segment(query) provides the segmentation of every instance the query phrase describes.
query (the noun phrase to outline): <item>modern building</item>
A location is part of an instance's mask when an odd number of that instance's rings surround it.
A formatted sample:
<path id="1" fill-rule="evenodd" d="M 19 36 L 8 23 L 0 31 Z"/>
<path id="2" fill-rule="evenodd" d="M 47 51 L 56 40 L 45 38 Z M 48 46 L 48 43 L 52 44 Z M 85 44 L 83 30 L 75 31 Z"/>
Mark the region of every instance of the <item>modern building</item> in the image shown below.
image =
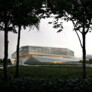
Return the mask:
<path id="1" fill-rule="evenodd" d="M 47 47 L 33 46 L 24 46 L 20 48 L 19 51 L 19 57 L 20 59 L 19 60 L 20 64 L 23 64 L 27 62 L 56 62 L 54 61 L 59 62 L 61 61 L 60 58 L 67 58 L 74 57 L 74 52 L 72 50 L 65 48 L 61 48 L 51 47 Z M 13 64 L 17 63 L 16 62 L 16 53 L 15 51 L 12 55 L 12 59 L 15 59 L 15 61 L 12 61 Z"/>

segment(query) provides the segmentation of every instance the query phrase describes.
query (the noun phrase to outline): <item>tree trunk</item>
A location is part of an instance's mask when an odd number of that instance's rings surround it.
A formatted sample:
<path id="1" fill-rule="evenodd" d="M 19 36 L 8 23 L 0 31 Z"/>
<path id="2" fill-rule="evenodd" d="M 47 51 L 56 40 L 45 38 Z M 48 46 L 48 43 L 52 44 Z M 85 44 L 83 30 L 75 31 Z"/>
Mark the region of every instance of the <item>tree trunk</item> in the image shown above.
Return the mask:
<path id="1" fill-rule="evenodd" d="M 18 78 L 19 74 L 19 52 L 20 40 L 20 36 L 21 30 L 21 26 L 19 26 L 18 33 L 17 45 L 17 49 L 16 58 L 17 58 L 16 63 L 16 72 L 15 77 Z"/>
<path id="2" fill-rule="evenodd" d="M 83 40 L 83 46 L 82 50 L 83 54 L 83 73 L 82 74 L 83 78 L 86 78 L 86 48 L 85 43 L 86 45 L 86 39 L 85 41 L 86 37 L 85 33 L 82 34 Z"/>
<path id="3" fill-rule="evenodd" d="M 7 23 L 5 23 L 5 24 L 4 37 L 5 37 L 4 42 L 4 50 L 5 48 L 4 55 L 4 65 L 3 63 L 4 71 L 4 80 L 7 80 L 8 79 L 7 66 L 8 54 L 8 36 Z"/>

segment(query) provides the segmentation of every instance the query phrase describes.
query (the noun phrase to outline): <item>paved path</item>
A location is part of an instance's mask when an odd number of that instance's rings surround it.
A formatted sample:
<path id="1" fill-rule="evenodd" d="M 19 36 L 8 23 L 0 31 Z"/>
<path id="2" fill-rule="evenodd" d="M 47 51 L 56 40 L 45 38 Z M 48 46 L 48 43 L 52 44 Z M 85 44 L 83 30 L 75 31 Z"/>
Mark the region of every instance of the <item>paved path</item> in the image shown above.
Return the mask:
<path id="1" fill-rule="evenodd" d="M 70 64 L 68 65 L 69 64 L 64 65 L 66 64 L 62 65 L 64 64 L 58 65 L 29 65 L 25 64 L 22 66 L 65 66 L 78 67 L 82 67 L 82 64 Z M 92 67 L 92 64 L 86 64 L 86 67 Z"/>
<path id="2" fill-rule="evenodd" d="M 3 69 L 3 66 L 0 65 L 0 69 Z M 15 65 L 13 65 L 8 65 L 8 67 L 11 67 Z"/>
<path id="3" fill-rule="evenodd" d="M 64 64 L 60 65 L 29 65 L 25 64 L 21 66 L 36 66 L 34 67 L 43 66 L 54 66 L 52 67 L 57 66 L 65 66 L 78 67 L 82 67 L 82 64 L 76 64 L 72 65 L 74 64 L 70 65 L 72 64 L 67 65 L 69 64 L 63 65 Z M 92 64 L 86 64 L 86 67 L 92 67 Z M 8 67 L 11 67 L 16 65 L 8 65 Z M 0 65 L 0 69 L 3 69 L 3 66 Z"/>

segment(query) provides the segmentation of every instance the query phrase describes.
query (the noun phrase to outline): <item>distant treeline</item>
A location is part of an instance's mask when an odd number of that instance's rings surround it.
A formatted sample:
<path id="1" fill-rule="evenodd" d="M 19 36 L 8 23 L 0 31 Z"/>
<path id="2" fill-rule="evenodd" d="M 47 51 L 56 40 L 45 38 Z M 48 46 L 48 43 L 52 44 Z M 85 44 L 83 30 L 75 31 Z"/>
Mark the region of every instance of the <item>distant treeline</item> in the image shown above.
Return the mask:
<path id="1" fill-rule="evenodd" d="M 12 64 L 11 61 L 11 59 L 8 59 L 7 62 L 8 64 Z M 3 64 L 4 60 L 2 59 L 0 59 L 0 64 Z"/>
<path id="2" fill-rule="evenodd" d="M 88 64 L 92 64 L 92 59 L 88 59 L 90 60 L 86 60 L 87 65 Z M 82 63 L 82 60 L 78 61 L 81 63 Z"/>

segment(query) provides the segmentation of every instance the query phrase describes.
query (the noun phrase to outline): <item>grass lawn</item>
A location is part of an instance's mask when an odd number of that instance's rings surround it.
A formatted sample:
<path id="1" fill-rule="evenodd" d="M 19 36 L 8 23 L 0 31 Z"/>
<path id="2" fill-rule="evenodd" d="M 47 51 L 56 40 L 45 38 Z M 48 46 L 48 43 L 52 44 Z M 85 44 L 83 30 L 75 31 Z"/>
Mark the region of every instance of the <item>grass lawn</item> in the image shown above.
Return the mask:
<path id="1" fill-rule="evenodd" d="M 81 76 L 82 72 L 82 67 L 78 67 L 74 66 L 76 67 L 66 66 L 19 66 L 19 77 L 24 77 L 39 78 L 43 78 L 56 79 L 60 78 L 61 79 L 67 79 L 73 77 Z M 8 70 L 8 74 L 14 76 L 15 74 L 15 67 L 9 67 Z M 87 75 L 91 75 L 92 73 L 92 68 L 87 67 Z M 0 72 L 3 72 L 1 69 Z M 0 76 L 2 75 L 1 73 Z"/>
<path id="2" fill-rule="evenodd" d="M 82 67 L 78 67 L 74 66 L 75 67 L 67 66 L 19 66 L 19 77 L 20 78 L 16 79 L 13 77 L 15 74 L 15 66 L 11 67 L 8 68 L 9 81 L 4 83 L 4 82 L 0 80 L 0 91 L 3 92 L 7 91 L 8 90 L 10 92 L 28 91 L 29 92 L 71 92 L 69 91 L 74 92 L 92 92 L 92 68 L 87 68 L 87 75 L 91 75 L 91 77 L 89 77 L 86 79 L 85 80 L 81 78 L 82 71 Z M 0 76 L 2 79 L 3 72 L 4 71 L 0 69 Z"/>

